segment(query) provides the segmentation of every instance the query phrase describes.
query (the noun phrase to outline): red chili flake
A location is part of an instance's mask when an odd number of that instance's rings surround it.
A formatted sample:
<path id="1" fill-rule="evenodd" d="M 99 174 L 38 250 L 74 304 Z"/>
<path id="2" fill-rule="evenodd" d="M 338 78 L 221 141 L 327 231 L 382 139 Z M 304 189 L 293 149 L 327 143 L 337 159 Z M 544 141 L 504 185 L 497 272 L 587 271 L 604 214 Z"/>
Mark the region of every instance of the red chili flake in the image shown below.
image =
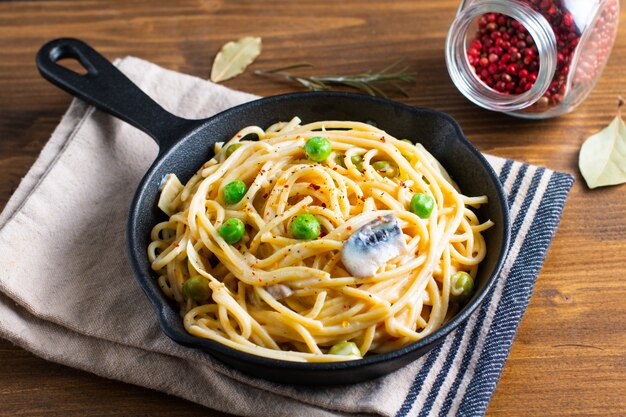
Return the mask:
<path id="1" fill-rule="evenodd" d="M 316 184 L 310 183 L 308 187 L 313 189 L 317 191 L 318 190 L 322 187 Z"/>
<path id="2" fill-rule="evenodd" d="M 235 136 L 238 138 L 241 138 L 243 136 L 239 134 Z"/>
<path id="3" fill-rule="evenodd" d="M 350 231 L 352 230 L 352 227 L 351 226 L 347 226 L 347 230 Z"/>
<path id="4" fill-rule="evenodd" d="M 384 136 L 383 136 L 379 139 L 384 143 L 386 142 L 386 140 Z"/>
<path id="5" fill-rule="evenodd" d="M 252 275 L 254 276 L 257 274 L 253 271 L 252 270 Z"/>
<path id="6" fill-rule="evenodd" d="M 333 171 L 337 171 L 337 167 L 333 167 L 333 169 L 332 167 Z"/>
<path id="7" fill-rule="evenodd" d="M 258 280 L 261 284 L 262 280 L 260 277 Z"/>
<path id="8" fill-rule="evenodd" d="M 241 246 L 239 245 L 237 245 L 236 248 L 237 250 L 241 250 Z"/>
<path id="9" fill-rule="evenodd" d="M 401 187 L 405 187 L 405 186 L 404 182 L 400 182 L 399 184 Z"/>
<path id="10" fill-rule="evenodd" d="M 260 173 L 261 172 L 262 173 L 266 173 L 266 170 L 265 169 L 261 169 Z"/>
<path id="11" fill-rule="evenodd" d="M 265 193 L 263 196 L 264 200 L 265 199 L 270 195 L 267 193 Z"/>
<path id="12" fill-rule="evenodd" d="M 377 216 L 377 218 L 380 222 L 382 220 L 382 216 Z"/>
<path id="13" fill-rule="evenodd" d="M 321 203 L 321 207 L 325 208 L 328 206 L 324 203 Z"/>
<path id="14" fill-rule="evenodd" d="M 177 243 L 174 243 L 175 248 L 176 247 L 177 247 L 181 246 Z"/>

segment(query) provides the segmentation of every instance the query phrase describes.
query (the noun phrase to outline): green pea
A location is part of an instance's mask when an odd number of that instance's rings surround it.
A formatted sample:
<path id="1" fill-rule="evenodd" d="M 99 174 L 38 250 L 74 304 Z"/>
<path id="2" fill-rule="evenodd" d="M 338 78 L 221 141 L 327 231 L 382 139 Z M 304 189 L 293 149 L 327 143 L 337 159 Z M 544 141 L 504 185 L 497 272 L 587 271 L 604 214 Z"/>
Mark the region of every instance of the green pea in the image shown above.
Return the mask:
<path id="1" fill-rule="evenodd" d="M 332 151 L 331 144 L 329 140 L 324 137 L 318 136 L 310 138 L 306 142 L 304 148 L 305 153 L 310 160 L 317 162 L 323 162 L 328 158 Z"/>
<path id="2" fill-rule="evenodd" d="M 350 159 L 352 163 L 358 171 L 363 172 L 363 159 L 361 155 L 352 155 Z"/>
<path id="3" fill-rule="evenodd" d="M 335 155 L 335 163 L 340 166 L 344 168 L 346 168 L 345 161 L 345 159 L 343 155 L 338 153 L 338 154 Z"/>
<path id="4" fill-rule="evenodd" d="M 356 344 L 353 342 L 344 341 L 336 344 L 331 347 L 328 354 L 340 355 L 351 356 L 362 356 Z"/>
<path id="5" fill-rule="evenodd" d="M 245 227 L 244 223 L 240 220 L 236 218 L 231 218 L 226 221 L 220 226 L 219 231 L 220 236 L 229 244 L 233 244 L 239 241 L 242 237 L 245 231 Z"/>
<path id="6" fill-rule="evenodd" d="M 363 159 L 361 155 L 353 155 L 350 159 L 352 163 L 358 171 L 363 172 L 363 168 L 362 163 L 363 163 Z M 345 159 L 344 155 L 340 154 L 337 154 L 335 158 L 335 163 L 345 168 L 346 168 Z"/>
<path id="7" fill-rule="evenodd" d="M 234 151 L 235 151 L 240 148 L 243 144 L 241 143 L 235 143 L 237 144 L 230 145 L 226 148 L 225 155 L 227 159 Z"/>
<path id="8" fill-rule="evenodd" d="M 410 211 L 418 216 L 423 219 L 429 218 L 434 208 L 435 202 L 433 198 L 429 195 L 421 193 L 413 194 L 410 204 Z"/>
<path id="9" fill-rule="evenodd" d="M 473 292 L 474 287 L 474 283 L 473 279 L 469 273 L 463 271 L 459 271 L 452 275 L 451 289 L 450 292 L 451 300 L 456 303 L 460 304 L 466 302 L 471 296 Z"/>
<path id="10" fill-rule="evenodd" d="M 301 214 L 296 217 L 291 224 L 291 232 L 294 237 L 298 239 L 305 240 L 309 240 L 316 239 L 320 235 L 321 231 L 321 227 L 319 222 L 316 217 L 310 214 Z"/>
<path id="11" fill-rule="evenodd" d="M 387 161 L 377 161 L 372 164 L 372 167 L 384 177 L 391 178 L 398 176 L 399 171 L 396 165 L 391 163 Z"/>
<path id="12" fill-rule="evenodd" d="M 199 302 L 206 300 L 211 296 L 211 290 L 209 286 L 209 281 L 201 275 L 195 275 L 184 282 L 183 287 L 183 293 L 186 298 Z"/>
<path id="13" fill-rule="evenodd" d="M 229 205 L 235 204 L 239 202 L 243 198 L 247 191 L 247 187 L 245 183 L 239 180 L 234 181 L 230 182 L 224 187 L 223 193 L 225 202 Z"/>

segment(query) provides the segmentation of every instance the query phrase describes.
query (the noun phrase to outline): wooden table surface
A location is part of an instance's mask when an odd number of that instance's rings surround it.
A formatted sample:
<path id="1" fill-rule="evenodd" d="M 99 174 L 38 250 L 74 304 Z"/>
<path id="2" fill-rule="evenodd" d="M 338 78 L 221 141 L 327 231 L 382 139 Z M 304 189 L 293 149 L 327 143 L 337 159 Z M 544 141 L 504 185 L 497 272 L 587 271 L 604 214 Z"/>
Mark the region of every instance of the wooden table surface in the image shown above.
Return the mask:
<path id="1" fill-rule="evenodd" d="M 588 191 L 577 169 L 578 150 L 585 138 L 607 125 L 614 115 L 617 95 L 626 96 L 626 32 L 622 27 L 608 65 L 592 94 L 574 113 L 549 121 L 524 121 L 478 109 L 455 89 L 447 74 L 443 52 L 446 32 L 455 14 L 459 0 L 355 1 L 318 0 L 244 1 L 207 0 L 124 2 L 59 0 L 55 1 L 5 1 L 0 4 L 0 208 L 4 205 L 39 154 L 72 98 L 43 80 L 34 66 L 34 54 L 45 41 L 57 37 L 81 37 L 109 58 L 132 55 L 147 59 L 163 67 L 207 78 L 214 55 L 224 42 L 246 36 L 262 36 L 264 51 L 253 68 L 269 68 L 301 62 L 315 63 L 320 73 L 347 73 L 380 68 L 403 56 L 418 80 L 408 88 L 408 97 L 393 96 L 403 103 L 446 111 L 458 120 L 468 137 L 483 151 L 575 174 L 576 179 L 559 228 L 537 282 L 534 293 L 487 414 L 495 416 L 601 416 L 626 415 L 626 185 Z M 0 415 L 55 416 L 110 415 L 184 416 L 223 415 L 177 398 L 44 361 L 0 339 Z M 296 86 L 261 78 L 249 71 L 224 85 L 259 95 L 269 95 L 300 90 Z"/>

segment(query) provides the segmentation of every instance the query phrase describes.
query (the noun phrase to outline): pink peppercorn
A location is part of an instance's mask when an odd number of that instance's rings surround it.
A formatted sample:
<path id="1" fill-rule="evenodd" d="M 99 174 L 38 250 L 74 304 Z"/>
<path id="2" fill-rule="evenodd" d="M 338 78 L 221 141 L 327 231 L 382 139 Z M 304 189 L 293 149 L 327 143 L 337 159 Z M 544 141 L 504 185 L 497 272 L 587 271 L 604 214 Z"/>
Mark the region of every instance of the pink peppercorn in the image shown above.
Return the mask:
<path id="1" fill-rule="evenodd" d="M 485 80 L 485 77 L 481 77 L 488 86 L 496 90 L 507 94 L 511 93 L 520 94 L 531 89 L 537 78 L 536 72 L 540 64 L 534 40 L 521 23 L 506 15 L 495 13 L 486 13 L 477 20 L 479 29 L 467 52 L 470 63 L 476 62 L 476 58 L 480 57 L 478 61 L 480 67 L 487 67 L 488 74 L 492 76 L 493 81 Z M 560 0 L 525 0 L 546 17 L 555 31 L 559 51 L 557 55 L 557 70 L 554 76 L 555 85 L 548 90 L 545 95 L 554 102 L 560 87 L 565 84 L 565 76 L 569 71 L 569 62 L 580 37 L 571 14 L 560 7 Z M 501 78 L 506 75 L 506 79 Z"/>

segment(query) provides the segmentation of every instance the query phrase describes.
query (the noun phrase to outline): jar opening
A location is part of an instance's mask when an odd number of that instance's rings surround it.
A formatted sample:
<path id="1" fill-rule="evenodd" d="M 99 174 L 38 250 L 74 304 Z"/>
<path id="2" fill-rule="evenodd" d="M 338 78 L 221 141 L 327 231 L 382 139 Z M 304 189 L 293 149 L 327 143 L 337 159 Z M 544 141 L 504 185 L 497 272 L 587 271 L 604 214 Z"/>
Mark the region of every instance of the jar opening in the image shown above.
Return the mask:
<path id="1" fill-rule="evenodd" d="M 460 90 L 469 100 L 482 107 L 492 110 L 508 112 L 524 109 L 541 100 L 545 92 L 549 89 L 556 67 L 557 52 L 555 35 L 549 23 L 541 14 L 521 2 L 496 0 L 483 0 L 475 3 L 462 11 L 451 27 L 448 35 L 446 47 L 446 60 L 451 78 Z"/>
<path id="2" fill-rule="evenodd" d="M 467 60 L 474 74 L 487 88 L 505 95 L 520 95 L 530 90 L 537 80 L 540 63 L 538 49 L 532 36 L 524 26 L 515 19 L 505 14 L 495 13 L 486 13 L 474 19 L 467 32 L 465 44 Z"/>

